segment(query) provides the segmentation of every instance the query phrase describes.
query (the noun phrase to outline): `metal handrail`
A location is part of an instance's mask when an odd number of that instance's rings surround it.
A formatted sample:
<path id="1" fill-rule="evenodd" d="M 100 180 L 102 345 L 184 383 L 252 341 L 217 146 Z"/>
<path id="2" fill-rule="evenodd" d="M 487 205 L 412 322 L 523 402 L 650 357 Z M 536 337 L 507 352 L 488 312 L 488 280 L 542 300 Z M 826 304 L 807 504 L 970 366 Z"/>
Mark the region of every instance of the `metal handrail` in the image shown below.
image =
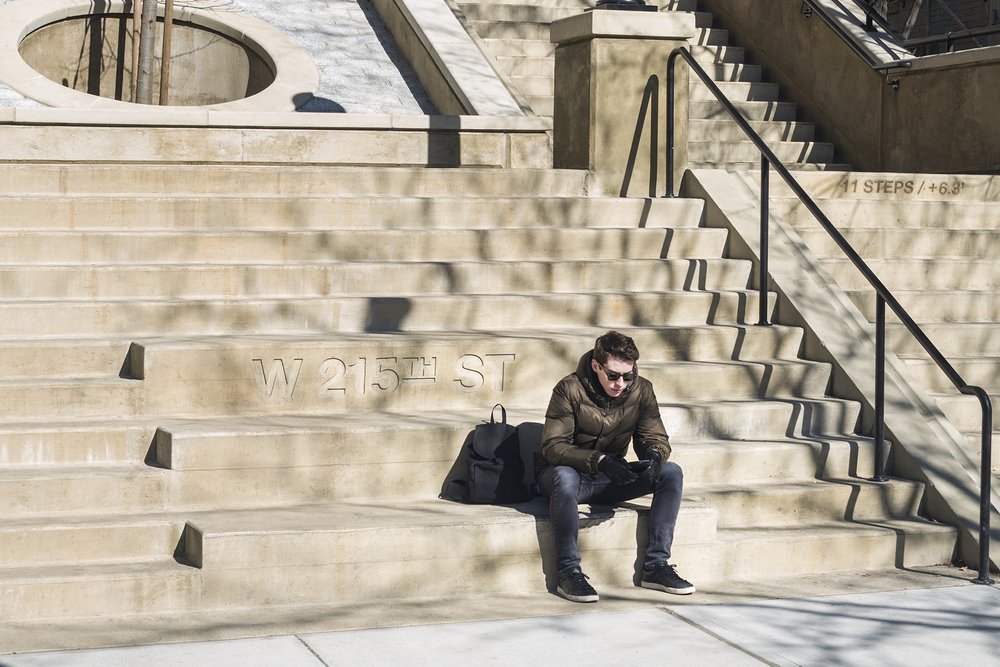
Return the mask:
<path id="1" fill-rule="evenodd" d="M 898 67 L 906 64 L 904 60 L 891 49 L 885 49 L 892 58 L 892 62 L 886 63 L 881 62 L 875 58 L 855 41 L 855 37 L 838 22 L 828 15 L 824 7 L 820 6 L 816 0 L 802 0 L 803 6 L 809 6 L 810 14 L 817 13 L 821 18 L 855 53 L 859 55 L 874 69 L 882 69 L 892 67 Z M 852 0 L 854 4 L 865 12 L 866 18 L 865 31 L 870 33 L 875 32 L 875 26 L 873 22 L 877 22 L 879 27 L 887 33 L 891 33 L 889 27 L 873 8 L 860 0 Z M 877 19 L 873 19 L 873 14 Z"/>
<path id="2" fill-rule="evenodd" d="M 989 576 L 989 544 L 991 465 L 992 407 L 989 395 L 980 387 L 967 384 L 912 318 L 788 170 L 685 47 L 678 47 L 671 52 L 667 61 L 667 109 L 667 161 L 666 168 L 667 186 L 666 197 L 674 197 L 674 73 L 677 57 L 683 58 L 761 153 L 761 257 L 758 282 L 761 323 L 766 325 L 767 274 L 768 168 L 772 166 L 874 289 L 877 295 L 876 332 L 875 481 L 886 481 L 884 454 L 885 308 L 886 303 L 961 394 L 977 396 L 982 409 L 982 433 L 980 499 L 980 557 L 978 577 L 974 583 L 993 584 Z"/>
<path id="3" fill-rule="evenodd" d="M 949 53 L 955 41 L 967 39 L 976 40 L 977 46 L 982 46 L 976 38 L 1000 33 L 1000 26 L 988 26 L 976 28 L 969 28 L 954 12 L 948 5 L 940 0 L 931 0 L 944 9 L 961 28 L 960 29 L 913 39 L 902 37 L 901 46 L 911 52 L 920 47 L 944 43 Z M 864 12 L 866 19 L 865 32 L 875 32 L 876 26 L 887 33 L 899 36 L 898 31 L 894 29 L 884 16 L 880 14 L 874 5 L 873 0 L 852 0 L 854 4 Z M 832 21 L 813 0 L 802 0 L 805 4 L 809 6 L 811 11 L 817 12 L 836 30 L 844 37 L 847 33 Z M 867 53 L 863 55 L 872 62 Z M 893 57 L 898 60 L 898 56 Z"/>

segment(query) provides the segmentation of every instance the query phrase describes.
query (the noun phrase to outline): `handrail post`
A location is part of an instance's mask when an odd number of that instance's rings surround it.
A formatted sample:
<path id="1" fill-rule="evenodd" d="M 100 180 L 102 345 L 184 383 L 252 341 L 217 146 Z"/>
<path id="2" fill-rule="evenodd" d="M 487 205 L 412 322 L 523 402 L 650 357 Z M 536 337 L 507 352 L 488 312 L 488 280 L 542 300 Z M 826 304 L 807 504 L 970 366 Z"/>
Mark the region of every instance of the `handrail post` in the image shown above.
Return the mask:
<path id="1" fill-rule="evenodd" d="M 981 455 L 980 530 L 979 544 L 980 548 L 978 576 L 973 583 L 987 585 L 994 583 L 989 575 L 990 559 L 990 490 L 992 483 L 991 459 L 992 439 L 992 409 L 990 397 L 982 388 L 978 388 L 977 395 L 981 403 L 982 415 Z"/>
<path id="2" fill-rule="evenodd" d="M 885 444 L 884 439 L 885 403 L 885 328 L 886 324 L 885 301 L 881 294 L 876 294 L 876 340 L 875 363 L 875 413 L 874 436 L 874 472 L 873 481 L 882 482 L 888 481 L 885 471 Z"/>
<path id="3" fill-rule="evenodd" d="M 675 81 L 674 68 L 679 51 L 675 50 L 668 56 L 666 78 L 667 85 L 666 96 L 666 189 L 665 197 L 674 198 L 674 156 L 675 148 L 674 125 L 674 95 Z"/>
<path id="4" fill-rule="evenodd" d="M 769 326 L 767 282 L 768 275 L 769 227 L 769 163 L 766 156 L 761 156 L 761 172 L 760 227 L 760 255 L 758 279 L 759 303 L 758 326 Z"/>

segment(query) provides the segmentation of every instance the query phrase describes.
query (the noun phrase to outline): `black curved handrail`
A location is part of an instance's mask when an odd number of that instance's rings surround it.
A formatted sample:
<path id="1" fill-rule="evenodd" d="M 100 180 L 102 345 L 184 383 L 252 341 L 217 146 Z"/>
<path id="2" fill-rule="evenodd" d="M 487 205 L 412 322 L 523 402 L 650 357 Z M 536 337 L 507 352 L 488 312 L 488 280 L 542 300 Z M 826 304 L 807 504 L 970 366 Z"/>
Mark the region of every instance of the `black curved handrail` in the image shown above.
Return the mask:
<path id="1" fill-rule="evenodd" d="M 674 197 L 674 71 L 678 57 L 683 58 L 761 153 L 761 258 L 758 279 L 761 303 L 766 305 L 767 285 L 768 168 L 773 167 L 799 199 L 875 290 L 877 295 L 876 334 L 875 481 L 885 481 L 884 440 L 884 407 L 885 309 L 886 303 L 961 394 L 977 396 L 983 411 L 980 492 L 980 557 L 978 577 L 974 583 L 983 584 L 994 583 L 989 576 L 989 550 L 991 466 L 992 408 L 990 397 L 981 387 L 968 384 L 942 354 L 884 284 L 843 236 L 739 111 L 694 58 L 686 47 L 678 47 L 671 52 L 667 60 L 666 122 L 667 132 L 666 197 Z M 762 305 L 760 323 L 767 324 L 766 308 Z"/>

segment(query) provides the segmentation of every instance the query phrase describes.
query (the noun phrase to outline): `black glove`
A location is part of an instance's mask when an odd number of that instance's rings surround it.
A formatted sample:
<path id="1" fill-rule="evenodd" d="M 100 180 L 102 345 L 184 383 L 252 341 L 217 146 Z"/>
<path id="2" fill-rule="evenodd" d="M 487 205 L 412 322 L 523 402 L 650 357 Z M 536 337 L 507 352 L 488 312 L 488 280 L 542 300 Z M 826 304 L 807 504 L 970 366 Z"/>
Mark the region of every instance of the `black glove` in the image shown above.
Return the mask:
<path id="1" fill-rule="evenodd" d="M 615 456 L 605 455 L 598 464 L 599 471 L 606 475 L 614 484 L 622 485 L 631 483 L 637 480 L 638 476 L 632 470 L 624 458 L 620 456 Z"/>
<path id="2" fill-rule="evenodd" d="M 663 463 L 663 457 L 661 451 L 656 449 L 649 450 L 650 465 L 648 469 L 648 474 L 650 479 L 654 479 L 659 475 L 660 469 Z"/>

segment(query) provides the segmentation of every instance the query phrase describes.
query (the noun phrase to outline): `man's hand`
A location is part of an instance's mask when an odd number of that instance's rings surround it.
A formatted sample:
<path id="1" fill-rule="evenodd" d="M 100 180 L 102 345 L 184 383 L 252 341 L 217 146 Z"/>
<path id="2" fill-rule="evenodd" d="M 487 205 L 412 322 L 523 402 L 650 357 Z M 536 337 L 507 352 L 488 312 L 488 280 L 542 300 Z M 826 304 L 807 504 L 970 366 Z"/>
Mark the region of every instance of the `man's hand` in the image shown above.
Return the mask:
<path id="1" fill-rule="evenodd" d="M 610 479 L 615 484 L 622 485 L 631 483 L 637 480 L 638 476 L 632 470 L 624 458 L 620 456 L 614 456 L 604 455 L 598 463 L 598 469 Z"/>
<path id="2" fill-rule="evenodd" d="M 655 479 L 659 474 L 663 461 L 662 453 L 656 449 L 652 449 L 649 454 L 650 465 L 647 471 L 647 473 L 650 479 Z"/>

